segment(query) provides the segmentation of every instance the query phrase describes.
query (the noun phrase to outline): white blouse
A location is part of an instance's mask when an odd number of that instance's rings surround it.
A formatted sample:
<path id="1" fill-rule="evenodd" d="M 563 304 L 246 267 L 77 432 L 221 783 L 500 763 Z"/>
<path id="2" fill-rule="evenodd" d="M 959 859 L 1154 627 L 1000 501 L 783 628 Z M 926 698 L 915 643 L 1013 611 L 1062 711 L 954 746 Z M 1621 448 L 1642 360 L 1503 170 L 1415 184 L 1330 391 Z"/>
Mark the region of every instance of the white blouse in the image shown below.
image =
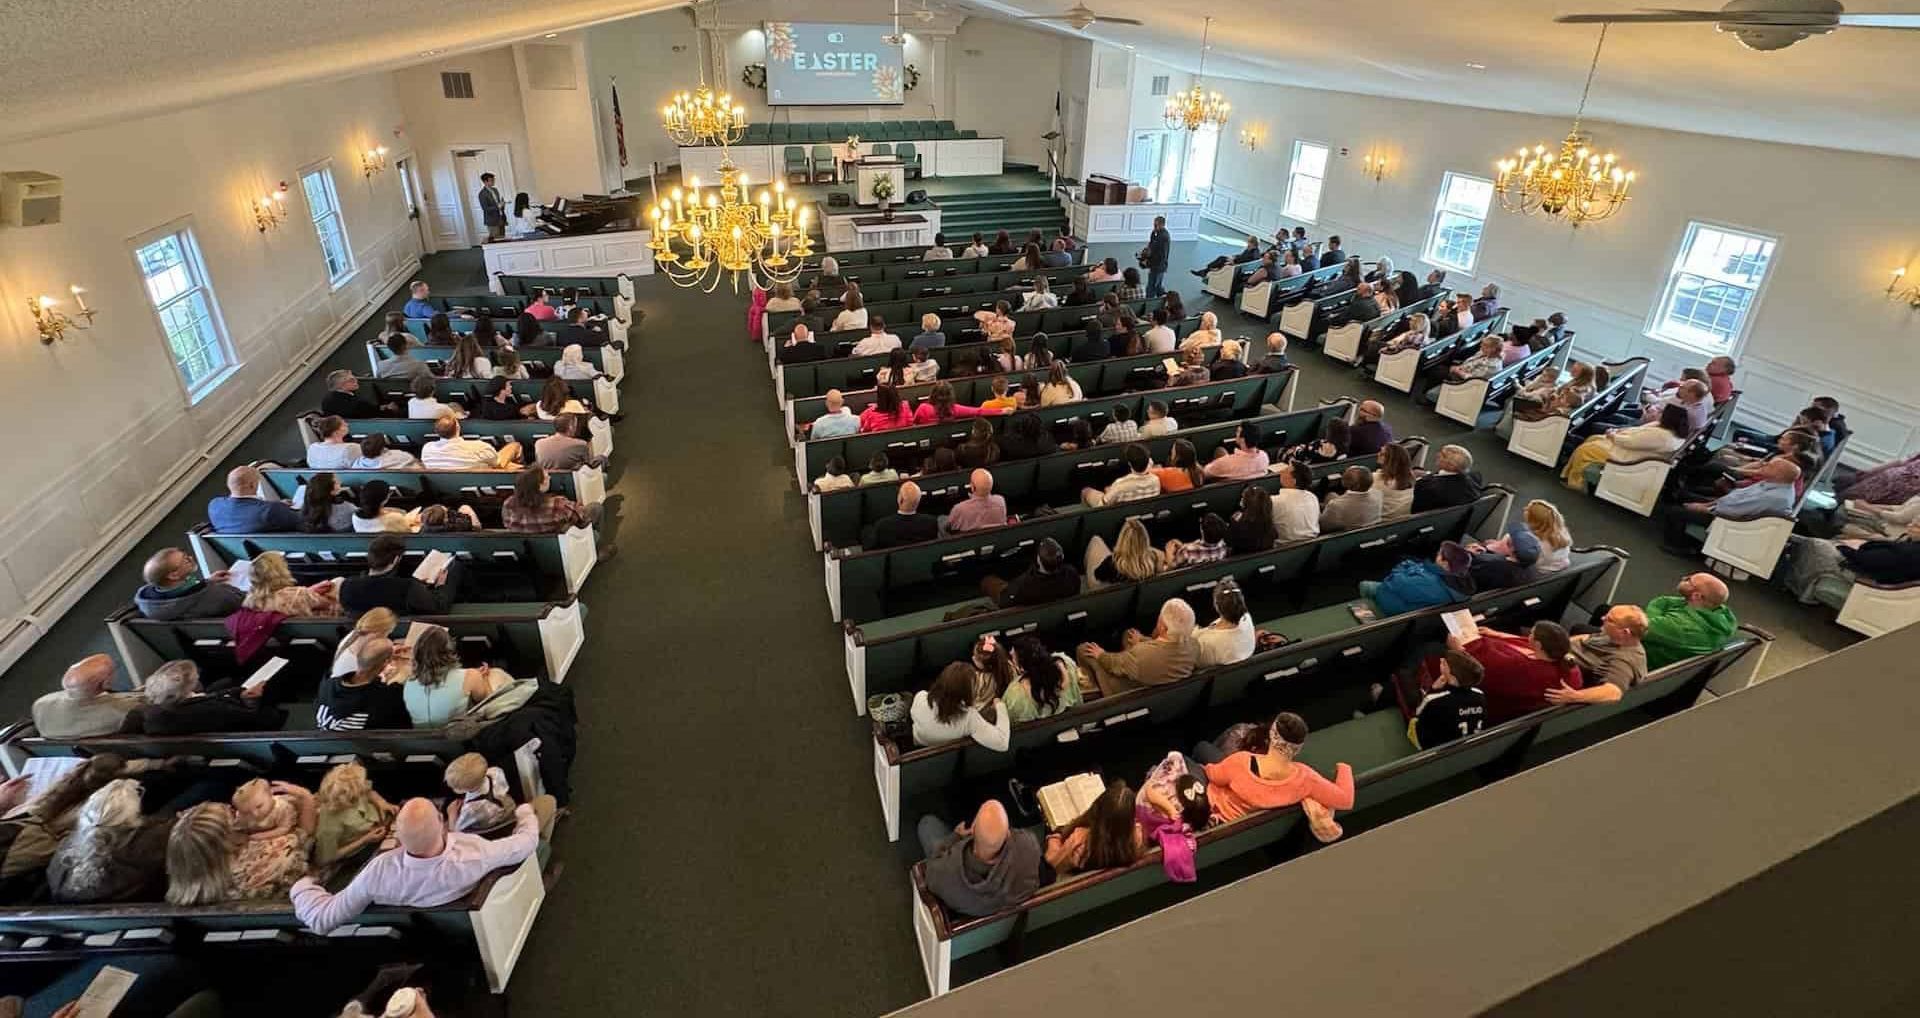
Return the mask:
<path id="1" fill-rule="evenodd" d="M 945 723 L 938 720 L 928 692 L 924 690 L 916 694 L 910 709 L 914 742 L 918 745 L 931 746 L 970 738 L 988 749 L 1005 752 L 1010 746 L 1010 717 L 1005 705 L 998 699 L 992 701 L 996 720 L 990 724 L 981 717 L 978 707 L 967 706 L 957 718 Z"/>

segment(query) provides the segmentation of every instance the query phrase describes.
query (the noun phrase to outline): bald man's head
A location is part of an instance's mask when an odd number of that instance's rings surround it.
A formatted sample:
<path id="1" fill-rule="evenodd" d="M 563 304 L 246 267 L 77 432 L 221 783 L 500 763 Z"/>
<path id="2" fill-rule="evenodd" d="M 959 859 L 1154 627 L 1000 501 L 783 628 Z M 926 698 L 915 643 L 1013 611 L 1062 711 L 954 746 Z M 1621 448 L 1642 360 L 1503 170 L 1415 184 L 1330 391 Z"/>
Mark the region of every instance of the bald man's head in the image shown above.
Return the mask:
<path id="1" fill-rule="evenodd" d="M 897 507 L 899 514 L 910 515 L 916 512 L 922 497 L 922 491 L 916 483 L 909 481 L 900 485 L 897 494 Z"/>
<path id="2" fill-rule="evenodd" d="M 252 466 L 242 465 L 232 469 L 227 476 L 228 493 L 233 497 L 252 497 L 257 493 L 261 478 L 260 472 Z"/>
<path id="3" fill-rule="evenodd" d="M 1710 388 L 1707 384 L 1696 379 L 1688 379 L 1679 386 L 1679 392 L 1683 400 L 1690 403 L 1697 402 L 1710 396 Z"/>
<path id="4" fill-rule="evenodd" d="M 408 800 L 401 806 L 395 821 L 395 835 L 400 845 L 409 855 L 420 858 L 430 858 L 438 856 L 444 848 L 444 824 L 440 813 L 428 799 L 416 797 Z"/>
<path id="5" fill-rule="evenodd" d="M 1287 338 L 1281 333 L 1276 331 L 1269 334 L 1266 339 L 1266 345 L 1269 352 L 1273 354 L 1284 354 L 1287 349 Z"/>
<path id="6" fill-rule="evenodd" d="M 1379 421 L 1384 415 L 1384 407 L 1379 402 L 1372 400 L 1367 400 L 1360 403 L 1357 410 L 1359 418 L 1364 421 Z"/>
<path id="7" fill-rule="evenodd" d="M 972 495 L 983 498 L 991 494 L 993 489 L 993 476 L 990 471 L 982 468 L 977 468 L 970 474 L 969 489 Z"/>
<path id="8" fill-rule="evenodd" d="M 101 653 L 86 657 L 70 666 L 62 676 L 62 688 L 73 699 L 92 699 L 106 691 L 115 670 L 112 658 L 108 654 Z"/>
<path id="9" fill-rule="evenodd" d="M 164 589 L 176 586 L 183 582 L 192 571 L 194 562 L 181 548 L 166 548 L 156 553 L 146 561 L 143 571 L 143 578 L 149 584 Z"/>
<path id="10" fill-rule="evenodd" d="M 1729 591 L 1724 581 L 1710 573 L 1703 572 L 1692 574 L 1682 580 L 1678 591 L 1685 596 L 1689 603 L 1697 607 L 1714 608 L 1723 605 L 1728 599 Z"/>
<path id="11" fill-rule="evenodd" d="M 825 395 L 825 404 L 828 412 L 838 413 L 844 406 L 844 397 L 841 391 L 837 389 L 830 389 Z"/>
<path id="12" fill-rule="evenodd" d="M 972 854 L 983 862 L 993 862 L 1004 849 L 1010 828 L 1008 816 L 1003 805 L 997 799 L 988 799 L 977 811 L 972 824 Z"/>

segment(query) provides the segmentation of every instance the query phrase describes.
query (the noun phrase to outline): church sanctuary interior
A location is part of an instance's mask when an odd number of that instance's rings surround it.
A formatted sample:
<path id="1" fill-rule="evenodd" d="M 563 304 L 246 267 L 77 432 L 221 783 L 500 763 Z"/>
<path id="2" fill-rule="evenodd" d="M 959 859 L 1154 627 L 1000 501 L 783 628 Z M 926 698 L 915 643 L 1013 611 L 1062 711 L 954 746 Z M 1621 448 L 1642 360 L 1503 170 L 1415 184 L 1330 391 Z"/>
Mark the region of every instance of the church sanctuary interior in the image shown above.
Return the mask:
<path id="1" fill-rule="evenodd" d="M 1190 0 L 394 0 L 373 4 L 93 0 L 4 6 L 8 59 L 0 64 L 0 402 L 12 414 L 0 548 L 0 1018 L 1197 1015 L 1912 1015 L 1920 1012 L 1914 849 L 1920 837 L 1920 216 L 1920 0 L 1702 0 L 1697 11 L 1610 0 L 1224 4 Z"/>

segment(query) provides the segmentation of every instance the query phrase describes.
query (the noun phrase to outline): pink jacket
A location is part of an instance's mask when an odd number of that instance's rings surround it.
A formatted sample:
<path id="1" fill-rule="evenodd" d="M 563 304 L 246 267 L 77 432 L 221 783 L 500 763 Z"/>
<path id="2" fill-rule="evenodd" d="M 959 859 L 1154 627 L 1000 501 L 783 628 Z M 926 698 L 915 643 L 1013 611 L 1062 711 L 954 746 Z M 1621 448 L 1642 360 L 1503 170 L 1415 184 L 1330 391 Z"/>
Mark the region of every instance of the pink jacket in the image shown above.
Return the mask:
<path id="1" fill-rule="evenodd" d="M 992 410 L 955 403 L 950 407 L 952 419 L 970 418 L 980 416 L 994 416 L 1007 412 L 1002 410 Z M 918 424 L 936 423 L 940 420 L 937 407 L 929 401 L 923 401 L 914 412 L 914 422 Z"/>
<path id="2" fill-rule="evenodd" d="M 762 329 L 765 307 L 770 297 L 769 291 L 754 287 L 747 315 L 749 339 L 757 342 L 763 339 Z"/>
<path id="3" fill-rule="evenodd" d="M 1157 841 L 1163 853 L 1163 870 L 1173 882 L 1185 883 L 1195 882 L 1197 875 L 1195 856 L 1196 840 L 1193 833 L 1184 822 L 1167 817 L 1142 801 L 1136 804 L 1136 821 L 1148 838 Z"/>

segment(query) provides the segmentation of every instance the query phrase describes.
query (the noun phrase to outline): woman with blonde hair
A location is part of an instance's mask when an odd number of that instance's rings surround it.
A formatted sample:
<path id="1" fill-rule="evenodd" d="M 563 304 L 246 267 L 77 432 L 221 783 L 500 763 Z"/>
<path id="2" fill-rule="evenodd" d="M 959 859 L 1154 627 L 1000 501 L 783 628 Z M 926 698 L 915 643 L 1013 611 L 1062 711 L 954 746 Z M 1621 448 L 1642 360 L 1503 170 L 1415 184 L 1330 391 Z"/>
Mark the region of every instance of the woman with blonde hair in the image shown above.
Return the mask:
<path id="1" fill-rule="evenodd" d="M 1042 408 L 1081 401 L 1083 397 L 1081 386 L 1071 375 L 1067 364 L 1062 361 L 1053 361 L 1048 369 L 1047 379 L 1040 387 L 1039 404 Z"/>
<path id="2" fill-rule="evenodd" d="M 284 898 L 293 884 L 307 873 L 310 846 L 318 820 L 314 794 L 299 786 L 277 780 L 270 785 L 272 792 L 293 799 L 299 812 L 294 828 L 286 833 L 264 838 L 250 838 L 238 830 L 232 808 L 225 802 L 205 802 L 179 814 L 168 838 L 165 857 L 168 882 L 166 901 L 176 905 L 216 904 L 234 900 Z"/>
<path id="3" fill-rule="evenodd" d="M 341 614 L 335 584 L 330 579 L 311 586 L 298 586 L 292 576 L 283 553 L 279 551 L 266 551 L 252 559 L 250 588 L 243 602 L 243 607 L 250 610 L 272 612 L 292 618 Z"/>
<path id="4" fill-rule="evenodd" d="M 315 797 L 317 819 L 312 862 L 321 868 L 342 862 L 370 847 L 377 847 L 388 832 L 397 809 L 374 790 L 363 765 L 356 761 L 348 761 L 331 768 L 322 779 Z"/>
<path id="5" fill-rule="evenodd" d="M 802 302 L 795 296 L 792 284 L 788 282 L 782 282 L 776 284 L 770 297 L 765 304 L 765 311 L 772 313 L 791 311 L 798 311 L 802 309 Z"/>
<path id="6" fill-rule="evenodd" d="M 1089 541 L 1086 554 L 1084 575 L 1088 578 L 1089 589 L 1095 589 L 1116 583 L 1144 581 L 1167 568 L 1167 558 L 1163 551 L 1153 546 L 1144 523 L 1136 517 L 1127 519 L 1111 548 L 1101 536 L 1096 534 Z"/>
<path id="7" fill-rule="evenodd" d="M 141 808 L 141 785 L 131 778 L 114 779 L 91 794 L 77 814 L 73 830 L 54 853 L 47 866 L 47 879 L 53 901 L 67 903 L 96 903 L 150 899 L 157 896 L 165 880 L 163 849 L 167 838 L 168 818 L 144 818 Z"/>
<path id="8" fill-rule="evenodd" d="M 1033 288 L 1025 294 L 1021 311 L 1051 310 L 1059 306 L 1058 296 L 1051 292 L 1050 282 L 1045 275 L 1037 275 L 1033 281 Z"/>
<path id="9" fill-rule="evenodd" d="M 352 629 L 337 647 L 330 673 L 335 676 L 352 674 L 357 668 L 356 660 L 359 647 L 372 638 L 389 638 L 399 622 L 396 615 L 390 608 L 376 607 L 367 611 L 355 621 Z M 394 648 L 396 655 L 406 646 L 396 642 Z"/>
<path id="10" fill-rule="evenodd" d="M 468 669 L 462 664 L 449 631 L 442 626 L 430 626 L 414 640 L 412 655 L 412 676 L 402 688 L 403 699 L 414 728 L 440 727 L 463 714 L 473 704 L 485 699 L 490 689 L 486 669 Z"/>
<path id="11" fill-rule="evenodd" d="M 1528 528 L 1540 542 L 1540 553 L 1533 566 L 1534 575 L 1545 575 L 1566 568 L 1570 562 L 1571 535 L 1563 515 L 1551 502 L 1535 498 L 1524 506 L 1523 518 Z"/>

